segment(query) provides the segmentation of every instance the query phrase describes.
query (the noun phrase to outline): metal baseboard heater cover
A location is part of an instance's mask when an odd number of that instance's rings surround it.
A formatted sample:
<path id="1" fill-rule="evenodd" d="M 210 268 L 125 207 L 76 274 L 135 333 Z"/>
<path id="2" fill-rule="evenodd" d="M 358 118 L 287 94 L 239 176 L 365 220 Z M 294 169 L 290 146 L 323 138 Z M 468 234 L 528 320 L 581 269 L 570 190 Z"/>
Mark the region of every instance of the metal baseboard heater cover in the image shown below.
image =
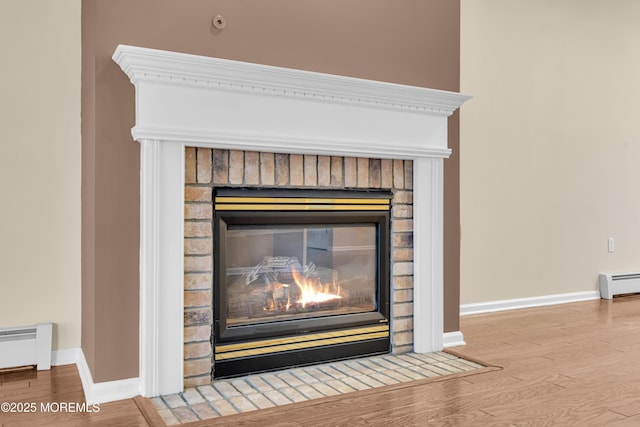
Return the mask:
<path id="1" fill-rule="evenodd" d="M 606 273 L 600 274 L 599 281 L 601 298 L 606 299 L 611 299 L 616 295 L 636 293 L 640 293 L 640 272 L 630 272 L 628 273 L 622 273 L 616 274 Z"/>
<path id="2" fill-rule="evenodd" d="M 51 366 L 52 336 L 52 323 L 43 323 L 35 325 L 5 328 L 0 328 L 0 369 L 31 365 L 37 365 L 37 370 L 48 370 Z"/>

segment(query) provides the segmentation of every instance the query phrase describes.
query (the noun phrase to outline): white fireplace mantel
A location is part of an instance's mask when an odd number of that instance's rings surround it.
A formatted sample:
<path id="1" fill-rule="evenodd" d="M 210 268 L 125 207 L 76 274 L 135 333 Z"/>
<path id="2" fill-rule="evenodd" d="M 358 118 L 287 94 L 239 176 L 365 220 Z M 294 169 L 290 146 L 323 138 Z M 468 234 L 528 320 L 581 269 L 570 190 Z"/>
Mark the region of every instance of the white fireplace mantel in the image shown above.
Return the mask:
<path id="1" fill-rule="evenodd" d="M 186 146 L 292 153 L 406 159 L 413 159 L 414 205 L 414 349 L 418 352 L 440 351 L 443 346 L 443 159 L 451 155 L 447 143 L 447 119 L 469 96 L 456 93 L 171 52 L 120 45 L 112 56 L 136 87 L 136 122 L 131 134 L 141 145 L 140 337 L 140 393 L 147 397 L 183 391 L 183 260 L 184 152 Z"/>

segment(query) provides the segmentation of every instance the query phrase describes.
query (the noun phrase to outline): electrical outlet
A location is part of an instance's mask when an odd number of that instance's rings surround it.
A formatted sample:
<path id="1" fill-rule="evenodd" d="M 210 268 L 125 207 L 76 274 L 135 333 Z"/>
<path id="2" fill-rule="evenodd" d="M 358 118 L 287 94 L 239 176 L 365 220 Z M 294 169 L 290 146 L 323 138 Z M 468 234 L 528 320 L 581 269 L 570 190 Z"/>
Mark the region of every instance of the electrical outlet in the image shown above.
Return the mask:
<path id="1" fill-rule="evenodd" d="M 608 240 L 608 251 L 609 253 L 613 253 L 614 251 L 614 239 L 613 237 L 609 237 Z"/>

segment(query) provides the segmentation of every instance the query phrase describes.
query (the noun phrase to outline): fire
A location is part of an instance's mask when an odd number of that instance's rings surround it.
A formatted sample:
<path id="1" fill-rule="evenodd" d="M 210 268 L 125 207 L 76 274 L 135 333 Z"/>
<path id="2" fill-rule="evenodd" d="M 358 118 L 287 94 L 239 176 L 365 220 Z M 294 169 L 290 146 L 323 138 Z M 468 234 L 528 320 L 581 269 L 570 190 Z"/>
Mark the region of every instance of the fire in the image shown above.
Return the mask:
<path id="1" fill-rule="evenodd" d="M 342 299 L 340 292 L 340 287 L 334 283 L 332 284 L 322 284 L 319 278 L 312 279 L 304 278 L 295 267 L 292 267 L 292 273 L 295 283 L 300 290 L 300 297 L 296 304 L 304 308 L 308 305 Z M 290 305 L 288 302 L 287 307 Z"/>

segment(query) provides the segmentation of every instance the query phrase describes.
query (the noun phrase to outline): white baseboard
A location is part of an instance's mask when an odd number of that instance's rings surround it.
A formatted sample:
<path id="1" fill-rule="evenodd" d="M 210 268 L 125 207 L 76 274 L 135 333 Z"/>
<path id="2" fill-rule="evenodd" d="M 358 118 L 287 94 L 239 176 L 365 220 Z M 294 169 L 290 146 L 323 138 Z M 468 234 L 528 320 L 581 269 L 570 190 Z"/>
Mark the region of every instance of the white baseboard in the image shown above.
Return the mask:
<path id="1" fill-rule="evenodd" d="M 443 347 L 446 348 L 461 346 L 467 345 L 464 339 L 462 331 L 455 331 L 453 332 L 447 332 L 443 334 Z"/>
<path id="2" fill-rule="evenodd" d="M 510 310 L 536 307 L 560 304 L 600 299 L 600 295 L 599 291 L 585 291 L 580 292 L 550 295 L 536 297 L 515 299 L 494 301 L 478 303 L 464 304 L 460 305 L 460 316 Z"/>
<path id="3" fill-rule="evenodd" d="M 58 366 L 63 365 L 76 364 L 81 356 L 82 351 L 79 347 L 75 348 L 56 350 L 52 351 L 51 361 L 52 366 Z"/>
<path id="4" fill-rule="evenodd" d="M 140 394 L 139 391 L 140 385 L 139 378 L 132 378 L 121 380 L 98 383 L 93 382 L 92 376 L 83 352 L 81 348 L 73 348 L 52 351 L 52 365 L 57 366 L 61 365 L 76 364 L 80 377 L 85 395 L 85 399 L 88 404 L 101 403 L 131 398 Z"/>

